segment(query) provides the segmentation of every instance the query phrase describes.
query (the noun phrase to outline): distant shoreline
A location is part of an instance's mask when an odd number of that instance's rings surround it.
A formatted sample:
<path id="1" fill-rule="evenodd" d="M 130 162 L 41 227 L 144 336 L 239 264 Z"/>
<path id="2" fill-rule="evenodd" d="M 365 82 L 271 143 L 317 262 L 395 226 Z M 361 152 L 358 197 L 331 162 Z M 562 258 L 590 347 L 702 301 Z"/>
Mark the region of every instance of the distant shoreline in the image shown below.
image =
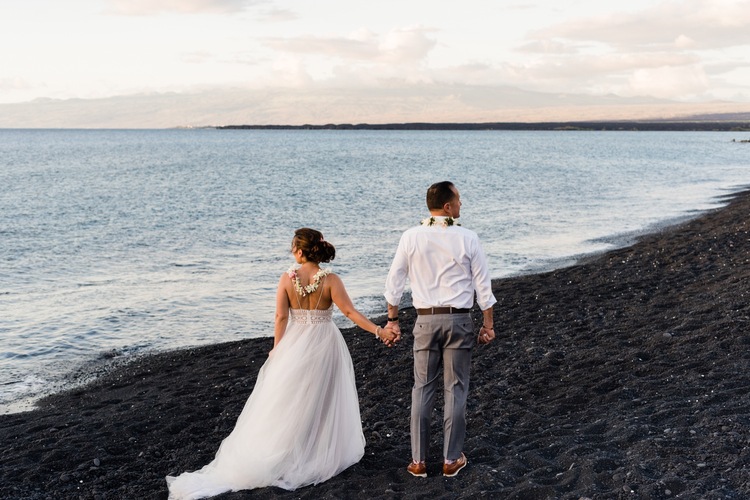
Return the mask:
<path id="1" fill-rule="evenodd" d="M 405 123 L 373 124 L 364 123 L 360 124 L 324 124 L 284 125 L 227 125 L 213 127 L 224 130 L 255 130 L 259 129 L 282 130 L 457 130 L 480 131 L 506 130 L 531 131 L 717 131 L 750 132 L 750 121 L 714 121 L 704 120 L 690 121 L 686 120 L 681 121 L 655 120 L 653 121 L 592 121 L 570 122 L 503 122 L 481 123 L 425 123 L 421 122 Z"/>

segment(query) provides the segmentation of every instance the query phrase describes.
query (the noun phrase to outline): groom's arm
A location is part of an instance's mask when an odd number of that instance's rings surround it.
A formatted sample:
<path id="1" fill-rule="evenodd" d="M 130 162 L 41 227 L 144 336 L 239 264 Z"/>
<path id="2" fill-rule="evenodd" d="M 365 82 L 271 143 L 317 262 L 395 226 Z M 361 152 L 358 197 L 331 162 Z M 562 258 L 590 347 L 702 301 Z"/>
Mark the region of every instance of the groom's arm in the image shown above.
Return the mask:
<path id="1" fill-rule="evenodd" d="M 388 312 L 388 316 L 389 320 L 392 318 L 398 318 L 399 308 L 397 305 L 391 305 L 389 302 L 387 305 Z"/>
<path id="2" fill-rule="evenodd" d="M 407 255 L 405 249 L 405 242 L 404 235 L 402 235 L 388 274 L 386 278 L 385 289 L 384 295 L 387 302 L 388 317 L 389 319 L 387 326 L 390 326 L 397 335 L 394 342 L 398 342 L 401 337 L 401 332 L 398 320 L 399 304 L 405 287 L 409 266 Z M 394 321 L 389 320 L 394 319 Z"/>
<path id="3" fill-rule="evenodd" d="M 399 309 L 398 305 L 393 305 L 389 303 L 387 304 L 388 316 L 388 321 L 387 326 L 390 326 L 397 335 L 396 339 L 394 339 L 394 343 L 400 341 L 401 337 L 401 331 L 399 321 L 398 319 Z"/>

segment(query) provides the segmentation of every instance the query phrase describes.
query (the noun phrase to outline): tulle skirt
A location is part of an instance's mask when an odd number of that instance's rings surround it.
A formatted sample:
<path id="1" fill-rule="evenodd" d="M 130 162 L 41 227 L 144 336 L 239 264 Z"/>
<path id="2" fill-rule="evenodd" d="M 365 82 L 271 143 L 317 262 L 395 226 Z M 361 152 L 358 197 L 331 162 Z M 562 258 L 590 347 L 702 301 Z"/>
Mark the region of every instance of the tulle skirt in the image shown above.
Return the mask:
<path id="1" fill-rule="evenodd" d="M 300 324 L 291 322 L 284 336 L 259 372 L 255 387 L 238 419 L 234 429 L 222 442 L 213 461 L 199 470 L 182 474 L 177 477 L 166 476 L 171 499 L 195 499 L 209 497 L 223 492 L 270 486 L 276 486 L 289 490 L 325 481 L 359 461 L 363 457 L 365 440 L 362 431 L 358 400 L 351 357 L 339 329 L 330 320 L 317 324 Z"/>

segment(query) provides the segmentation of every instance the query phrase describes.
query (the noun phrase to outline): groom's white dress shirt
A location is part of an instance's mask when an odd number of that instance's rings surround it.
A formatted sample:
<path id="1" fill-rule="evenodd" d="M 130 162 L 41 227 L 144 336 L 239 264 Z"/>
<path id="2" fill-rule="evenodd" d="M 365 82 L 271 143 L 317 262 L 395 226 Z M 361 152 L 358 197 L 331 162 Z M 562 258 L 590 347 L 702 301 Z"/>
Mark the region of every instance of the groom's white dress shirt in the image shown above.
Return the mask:
<path id="1" fill-rule="evenodd" d="M 487 266 L 487 261 L 476 233 L 457 225 L 446 227 L 441 224 L 444 217 L 435 216 L 436 223 L 431 226 L 417 226 L 404 232 L 401 238 L 386 281 L 385 297 L 388 303 L 395 306 L 399 304 L 408 279 L 411 287 L 413 307 L 423 308 L 449 306 L 457 308 L 472 308 L 475 294 L 480 310 L 485 310 L 497 302 L 491 290 L 491 282 Z"/>

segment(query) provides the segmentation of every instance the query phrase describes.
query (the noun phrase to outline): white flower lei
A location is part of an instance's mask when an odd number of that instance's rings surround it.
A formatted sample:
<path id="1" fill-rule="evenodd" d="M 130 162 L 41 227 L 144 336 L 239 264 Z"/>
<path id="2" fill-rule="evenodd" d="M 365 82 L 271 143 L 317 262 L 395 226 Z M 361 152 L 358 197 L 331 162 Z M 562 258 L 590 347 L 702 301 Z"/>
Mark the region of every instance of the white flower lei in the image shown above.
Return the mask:
<path id="1" fill-rule="evenodd" d="M 455 221 L 452 217 L 448 217 L 442 218 L 438 221 L 434 216 L 432 216 L 419 221 L 422 226 L 430 227 L 436 225 L 438 225 L 446 228 L 455 225 L 460 226 L 460 224 L 455 222 Z"/>
<path id="2" fill-rule="evenodd" d="M 298 276 L 296 267 L 292 265 L 287 272 L 287 273 L 292 280 L 296 292 L 303 297 L 311 294 L 317 290 L 322 279 L 323 278 L 332 272 L 331 269 L 320 269 L 313 277 L 311 281 L 308 285 L 302 286 Z"/>

